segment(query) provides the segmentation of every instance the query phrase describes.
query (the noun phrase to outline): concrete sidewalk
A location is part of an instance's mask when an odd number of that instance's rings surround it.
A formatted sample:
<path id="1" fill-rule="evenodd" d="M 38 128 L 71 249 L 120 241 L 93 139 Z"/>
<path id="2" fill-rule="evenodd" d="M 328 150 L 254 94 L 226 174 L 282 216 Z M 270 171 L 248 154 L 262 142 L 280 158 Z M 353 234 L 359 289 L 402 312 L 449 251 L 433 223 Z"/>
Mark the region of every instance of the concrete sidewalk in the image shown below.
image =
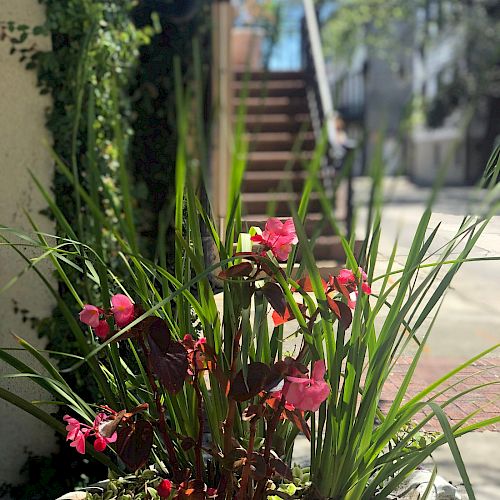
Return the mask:
<path id="1" fill-rule="evenodd" d="M 500 343 L 500 261 L 465 263 L 453 280 L 431 334 L 418 371 L 409 392 L 413 393 L 420 387 L 428 384 L 465 360 L 488 348 Z M 397 263 L 403 265 L 420 218 L 431 190 L 414 186 L 403 178 L 385 180 L 385 203 L 382 216 L 382 231 L 380 247 L 380 263 L 387 259 L 398 237 Z M 489 427 L 489 431 L 472 433 L 459 439 L 458 444 L 473 485 L 477 500 L 500 500 L 500 431 L 499 424 Z M 484 197 L 484 193 L 468 187 L 443 188 L 434 207 L 430 226 L 431 230 L 440 225 L 434 248 L 446 243 L 455 233 L 464 215 L 478 206 Z M 478 407 L 483 407 L 481 417 L 487 418 L 500 415 L 500 386 L 494 385 L 463 398 L 447 412 L 453 421 Z M 500 256 L 500 217 L 494 217 L 478 241 L 471 257 L 487 257 Z M 492 381 L 500 378 L 500 348 L 467 371 L 471 382 L 479 383 Z M 433 455 L 439 474 L 458 485 L 461 480 L 449 450 L 442 448 Z M 368 198 L 369 182 L 366 178 L 355 179 L 355 192 L 359 205 L 358 231 L 363 231 L 367 211 L 364 203 Z M 389 399 L 404 374 L 409 358 L 404 358 L 392 377 L 386 393 Z M 490 368 L 479 375 L 476 373 L 485 368 Z"/>

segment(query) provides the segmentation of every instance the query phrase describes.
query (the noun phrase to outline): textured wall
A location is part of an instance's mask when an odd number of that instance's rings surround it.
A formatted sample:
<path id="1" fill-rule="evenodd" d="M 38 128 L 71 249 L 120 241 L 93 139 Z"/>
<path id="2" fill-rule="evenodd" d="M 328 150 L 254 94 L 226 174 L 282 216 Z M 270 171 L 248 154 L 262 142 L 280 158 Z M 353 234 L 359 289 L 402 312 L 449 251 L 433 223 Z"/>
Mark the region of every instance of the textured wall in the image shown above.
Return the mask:
<path id="1" fill-rule="evenodd" d="M 45 187 L 49 187 L 52 179 L 52 165 L 46 145 L 49 139 L 44 123 L 44 110 L 50 103 L 48 96 L 40 96 L 37 89 L 35 72 L 26 70 L 16 55 L 9 55 L 9 42 L 3 41 L 0 46 L 0 224 L 28 229 L 28 223 L 22 211 L 26 209 L 46 232 L 53 232 L 53 224 L 38 212 L 45 207 L 42 198 L 30 178 L 28 169 L 32 170 Z M 20 480 L 19 470 L 25 461 L 28 450 L 38 454 L 47 454 L 54 449 L 53 432 L 42 423 L 7 403 L 0 401 L 0 440 L 2 451 L 0 463 L 0 484 L 6 481 L 15 483 Z M 27 317 L 47 317 L 53 306 L 53 300 L 34 273 L 30 272 L 17 281 L 14 286 L 0 296 L 0 346 L 16 346 L 10 333 L 16 333 L 38 346 L 42 345 L 35 332 L 31 329 L 29 320 L 24 321 L 21 313 L 14 313 L 14 300 L 18 303 L 20 309 L 27 309 Z M 0 19 L 33 26 L 41 24 L 44 20 L 44 10 L 37 0 L 0 0 Z M 0 246 L 0 288 L 26 265 L 6 247 Z M 21 379 L 14 380 L 2 379 L 0 385 L 21 396 L 33 400 L 46 400 L 47 396 L 37 386 Z M 46 49 L 50 47 L 50 38 L 37 37 L 38 48 Z M 13 371 L 0 362 L 0 375 Z M 48 276 L 47 267 L 41 268 Z"/>

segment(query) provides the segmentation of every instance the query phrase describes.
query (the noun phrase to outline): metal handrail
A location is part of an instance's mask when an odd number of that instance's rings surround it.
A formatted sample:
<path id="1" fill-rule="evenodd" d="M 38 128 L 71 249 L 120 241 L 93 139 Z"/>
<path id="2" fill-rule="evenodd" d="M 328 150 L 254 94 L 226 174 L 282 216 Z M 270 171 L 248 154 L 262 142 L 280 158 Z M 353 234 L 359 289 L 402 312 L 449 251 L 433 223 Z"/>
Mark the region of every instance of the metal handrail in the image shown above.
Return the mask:
<path id="1" fill-rule="evenodd" d="M 341 169 L 345 165 L 347 154 L 352 154 L 353 148 L 349 141 L 345 142 L 339 141 L 336 125 L 336 118 L 337 114 L 334 108 L 331 90 L 328 80 L 325 61 L 322 48 L 318 19 L 313 0 L 303 0 L 304 12 L 304 17 L 302 33 L 303 57 L 306 71 L 312 68 L 314 76 L 311 87 L 308 93 L 311 115 L 316 123 L 315 129 L 317 136 L 323 124 L 326 124 L 326 129 L 329 146 L 328 154 L 329 160 L 324 166 L 326 187 L 327 193 L 333 191 L 333 178 L 337 169 Z M 353 200 L 352 167 L 347 174 L 347 209 L 346 224 L 347 234 L 350 235 L 352 227 Z"/>
<path id="2" fill-rule="evenodd" d="M 328 81 L 325 61 L 323 53 L 317 16 L 313 0 L 303 0 L 306 25 L 306 33 L 308 37 L 309 45 L 317 83 L 322 116 L 326 123 L 328 140 L 333 152 L 335 158 L 342 158 L 346 152 L 338 140 L 335 122 L 335 118 L 336 114 L 334 109 L 332 97 Z"/>

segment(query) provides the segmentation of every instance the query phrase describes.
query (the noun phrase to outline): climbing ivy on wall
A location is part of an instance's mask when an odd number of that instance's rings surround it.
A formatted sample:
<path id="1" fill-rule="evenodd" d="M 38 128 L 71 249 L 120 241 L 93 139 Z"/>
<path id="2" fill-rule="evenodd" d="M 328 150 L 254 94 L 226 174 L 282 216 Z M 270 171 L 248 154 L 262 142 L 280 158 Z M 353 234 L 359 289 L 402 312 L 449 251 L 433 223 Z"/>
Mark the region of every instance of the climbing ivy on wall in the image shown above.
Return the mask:
<path id="1" fill-rule="evenodd" d="M 81 182 L 88 186 L 89 177 L 88 166 L 90 153 L 104 182 L 105 190 L 100 195 L 100 201 L 111 217 L 115 217 L 123 200 L 115 181 L 120 151 L 126 151 L 130 174 L 134 177 L 134 194 L 141 248 L 144 254 L 151 258 L 155 257 L 158 228 L 168 232 L 168 215 L 173 195 L 176 145 L 177 141 L 173 70 L 173 59 L 176 54 L 182 55 L 182 71 L 186 80 L 194 80 L 193 60 L 198 56 L 203 82 L 196 82 L 208 97 L 210 3 L 199 0 L 38 0 L 46 7 L 46 22 L 41 26 L 18 25 L 14 21 L 0 22 L 0 39 L 10 43 L 12 56 L 17 56 L 27 69 L 36 71 L 41 94 L 51 94 L 52 105 L 47 114 L 47 126 L 53 137 L 53 147 L 58 156 L 69 166 L 75 168 Z M 48 457 L 31 457 L 23 468 L 29 479 L 27 483 L 18 487 L 0 486 L 0 497 L 4 492 L 17 499 L 55 498 L 78 484 L 102 478 L 105 472 L 83 460 L 68 447 L 63 446 L 58 454 Z M 59 207 L 81 239 L 92 244 L 93 229 L 80 222 L 92 220 L 78 209 L 73 188 L 63 176 L 56 173 L 53 184 L 53 194 Z M 49 350 L 78 353 L 77 346 L 65 334 L 65 320 L 56 308 L 50 318 L 36 320 L 39 334 L 47 339 Z M 76 378 L 71 384 L 79 386 L 82 396 L 96 401 L 96 388 L 89 385 L 84 373 L 76 372 L 67 375 Z M 51 36 L 52 51 L 38 51 L 36 43 L 38 36 Z M 104 234 L 108 262 L 114 258 L 114 242 L 110 235 Z M 62 298 L 68 297 L 67 304 L 75 304 L 64 284 L 59 283 L 59 292 Z M 70 279 L 76 288 L 85 286 L 76 272 Z M 116 141 L 117 122 L 123 134 L 123 141 Z M 167 261 L 173 261 L 173 250 L 166 247 Z M 66 360 L 60 358 L 55 361 L 64 369 Z M 57 235 L 64 236 L 63 228 L 57 228 Z M 209 114 L 209 100 L 207 99 L 205 113 Z M 86 113 L 91 105 L 94 113 Z M 121 150 L 116 145 L 123 142 Z"/>
<path id="2" fill-rule="evenodd" d="M 54 151 L 61 160 L 70 166 L 83 184 L 87 186 L 89 178 L 88 165 L 92 160 L 104 182 L 105 190 L 99 194 L 101 203 L 111 217 L 120 212 L 122 197 L 115 181 L 119 154 L 125 151 L 132 135 L 129 90 L 134 79 L 140 47 L 149 42 L 154 30 L 149 25 L 137 30 L 131 19 L 130 13 L 136 2 L 129 0 L 38 0 L 46 7 L 46 22 L 40 26 L 17 25 L 13 19 L 0 24 L 0 39 L 11 45 L 11 54 L 18 57 L 27 69 L 36 71 L 41 94 L 51 94 L 52 104 L 46 115 L 46 124 L 52 136 Z M 29 457 L 23 471 L 28 477 L 28 483 L 19 486 L 2 485 L 0 492 L 17 499 L 36 499 L 55 498 L 80 482 L 101 477 L 106 473 L 62 447 L 59 454 L 48 457 Z M 89 218 L 79 207 L 72 186 L 62 175 L 55 172 L 52 189 L 56 203 L 78 235 L 80 240 L 92 244 L 93 227 L 88 227 Z M 56 308 L 50 318 L 36 320 L 39 336 L 47 338 L 49 350 L 78 353 L 76 343 L 66 335 L 65 320 Z M 77 371 L 69 375 L 84 397 L 94 398 L 96 388 L 89 385 L 85 374 Z M 52 51 L 41 51 L 36 47 L 39 36 L 51 36 Z M 108 258 L 112 259 L 114 242 L 110 235 L 103 234 L 104 246 L 108 251 Z M 70 305 L 75 304 L 64 284 L 59 283 L 59 295 Z M 81 290 L 84 286 L 78 272 L 69 277 L 74 287 Z M 62 227 L 56 227 L 58 236 L 66 236 Z M 58 357 L 59 367 L 64 368 L 65 360 Z"/>

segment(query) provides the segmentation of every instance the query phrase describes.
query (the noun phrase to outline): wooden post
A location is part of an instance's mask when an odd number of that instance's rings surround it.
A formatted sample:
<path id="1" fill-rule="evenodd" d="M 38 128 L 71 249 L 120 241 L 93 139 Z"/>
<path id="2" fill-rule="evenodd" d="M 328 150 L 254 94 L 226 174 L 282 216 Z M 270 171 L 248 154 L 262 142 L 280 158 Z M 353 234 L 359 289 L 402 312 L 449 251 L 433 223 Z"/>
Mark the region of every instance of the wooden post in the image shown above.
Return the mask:
<path id="1" fill-rule="evenodd" d="M 209 194 L 212 205 L 215 222 L 221 234 L 224 234 L 225 219 L 227 214 L 227 188 L 230 171 L 232 135 L 231 126 L 232 105 L 231 100 L 231 89 L 232 73 L 230 65 L 230 36 L 233 17 L 232 8 L 229 1 L 225 0 L 213 1 L 212 8 L 212 99 L 214 109 L 214 117 L 212 130 L 211 183 Z"/>

